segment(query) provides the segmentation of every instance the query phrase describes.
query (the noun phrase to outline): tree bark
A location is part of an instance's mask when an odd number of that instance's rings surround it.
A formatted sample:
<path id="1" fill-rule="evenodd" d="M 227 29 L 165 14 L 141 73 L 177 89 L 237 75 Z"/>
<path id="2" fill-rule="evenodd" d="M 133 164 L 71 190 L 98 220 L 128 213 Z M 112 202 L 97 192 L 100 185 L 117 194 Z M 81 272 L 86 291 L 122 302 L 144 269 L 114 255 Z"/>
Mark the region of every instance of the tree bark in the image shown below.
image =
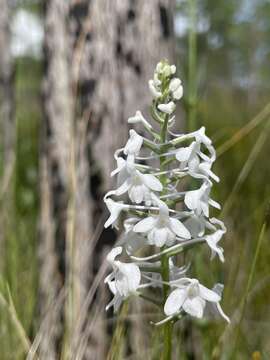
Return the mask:
<path id="1" fill-rule="evenodd" d="M 54 305 L 65 282 L 65 257 L 64 253 L 66 249 L 65 237 L 68 197 L 67 189 L 72 123 L 72 111 L 70 87 L 68 76 L 68 54 L 66 22 L 68 8 L 63 0 L 50 0 L 45 3 L 45 37 L 44 41 L 45 53 L 45 74 L 43 94 L 44 98 L 44 110 L 45 116 L 42 128 L 41 141 L 40 174 L 41 209 L 39 254 L 40 262 L 40 300 L 41 314 L 44 324 L 40 352 L 43 359 L 57 359 L 57 345 L 62 335 L 61 312 L 50 310 L 56 308 Z"/>
<path id="2" fill-rule="evenodd" d="M 90 128 L 91 150 L 92 159 L 97 165 L 102 182 L 102 191 L 108 190 L 112 185 L 112 179 L 108 176 L 115 165 L 112 155 L 117 148 L 125 143 L 128 131 L 127 118 L 135 113 L 138 108 L 148 115 L 148 109 L 150 98 L 147 82 L 152 77 L 155 64 L 161 59 L 167 58 L 170 62 L 174 60 L 174 42 L 172 14 L 174 5 L 174 0 L 138 0 L 134 1 L 124 0 L 113 1 L 105 0 L 94 1 L 78 0 L 73 2 L 71 10 L 71 30 L 72 42 L 76 44 L 73 68 L 73 79 L 76 79 L 82 102 L 83 109 L 89 108 L 90 118 Z"/>

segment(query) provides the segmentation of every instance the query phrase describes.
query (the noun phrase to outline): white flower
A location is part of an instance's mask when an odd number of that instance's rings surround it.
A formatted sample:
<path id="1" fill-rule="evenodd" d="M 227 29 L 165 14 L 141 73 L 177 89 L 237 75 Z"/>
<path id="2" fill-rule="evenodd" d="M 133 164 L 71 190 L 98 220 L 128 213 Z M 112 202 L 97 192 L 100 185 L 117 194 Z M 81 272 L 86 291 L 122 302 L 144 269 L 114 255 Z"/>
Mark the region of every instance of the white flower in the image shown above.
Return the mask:
<path id="1" fill-rule="evenodd" d="M 204 311 L 206 301 L 215 303 L 219 303 L 221 297 L 215 292 L 201 285 L 197 279 L 184 278 L 177 281 L 177 289 L 172 291 L 168 297 L 164 306 L 164 313 L 168 316 L 176 315 L 182 310 L 191 315 L 198 318 L 202 318 Z"/>
<path id="2" fill-rule="evenodd" d="M 175 65 L 171 65 L 170 67 L 170 71 L 173 76 L 176 72 L 176 66 Z"/>
<path id="3" fill-rule="evenodd" d="M 211 188 L 209 184 L 203 183 L 201 187 L 197 190 L 188 191 L 185 195 L 184 202 L 187 207 L 191 210 L 193 210 L 196 215 L 199 216 L 203 214 L 207 217 L 209 217 L 209 205 L 210 205 L 218 209 L 220 209 L 220 205 L 216 202 L 213 200 L 209 198 L 210 188 Z"/>
<path id="4" fill-rule="evenodd" d="M 155 87 L 158 88 L 160 87 L 161 83 L 161 82 L 158 77 L 158 75 L 156 72 L 154 75 L 154 79 L 153 79 Z"/>
<path id="5" fill-rule="evenodd" d="M 173 78 L 170 82 L 169 86 L 169 90 L 170 90 L 174 99 L 178 100 L 182 98 L 183 94 L 183 87 L 180 79 L 178 78 Z"/>
<path id="6" fill-rule="evenodd" d="M 131 117 L 128 119 L 128 123 L 133 124 L 142 123 L 146 128 L 151 129 L 152 129 L 152 127 L 150 123 L 145 119 L 141 112 L 142 111 L 136 111 L 136 112 L 135 116 Z"/>
<path id="7" fill-rule="evenodd" d="M 209 221 L 213 224 L 217 224 L 222 228 L 217 230 L 213 233 L 205 236 L 205 239 L 208 245 L 211 249 L 211 261 L 217 254 L 219 257 L 220 261 L 224 262 L 224 257 L 223 253 L 224 251 L 222 247 L 218 246 L 218 243 L 226 232 L 226 228 L 223 223 L 223 222 L 218 220 L 214 218 L 213 218 Z"/>
<path id="8" fill-rule="evenodd" d="M 125 231 L 125 232 L 120 239 L 119 244 L 119 245 L 124 246 L 126 251 L 129 255 L 134 253 L 145 245 L 145 238 L 142 236 L 134 232 L 133 229 L 134 225 L 139 221 L 140 221 L 140 218 L 136 217 L 133 217 L 126 219 L 123 224 Z"/>
<path id="9" fill-rule="evenodd" d="M 126 144 L 124 148 L 124 153 L 127 155 L 138 155 L 143 143 L 143 137 L 138 134 L 137 133 L 135 130 L 131 129 L 129 132 L 129 135 L 130 137 Z"/>
<path id="10" fill-rule="evenodd" d="M 162 112 L 168 114 L 172 114 L 174 111 L 176 106 L 174 102 L 172 101 L 166 104 L 160 104 L 158 105 L 158 109 Z"/>
<path id="11" fill-rule="evenodd" d="M 109 253 L 107 257 L 107 261 L 111 264 L 114 270 L 110 275 L 108 275 L 104 282 L 107 283 L 111 291 L 114 295 L 113 299 L 106 307 L 106 311 L 113 305 L 115 313 L 118 310 L 123 300 L 127 298 L 131 294 L 135 293 L 140 284 L 141 278 L 141 274 L 138 266 L 134 264 L 123 263 L 114 259 L 116 256 L 122 253 L 122 247 L 116 247 Z"/>
<path id="12" fill-rule="evenodd" d="M 159 215 L 150 216 L 142 220 L 135 225 L 133 229 L 134 232 L 142 233 L 146 234 L 150 245 L 155 245 L 159 247 L 166 245 L 168 246 L 172 245 L 175 240 L 176 236 L 185 239 L 190 239 L 190 233 L 182 223 L 177 219 L 169 217 L 169 210 L 166 204 L 157 198 L 152 196 L 159 207 Z"/>
<path id="13" fill-rule="evenodd" d="M 155 73 L 162 75 L 163 74 L 167 77 L 171 76 L 171 75 L 175 74 L 176 70 L 176 66 L 174 65 L 170 65 L 166 63 L 162 62 L 159 62 L 156 67 Z"/>
<path id="14" fill-rule="evenodd" d="M 197 140 L 192 142 L 189 146 L 178 149 L 176 153 L 176 158 L 181 164 L 180 169 L 188 168 L 190 175 L 196 178 L 207 178 L 212 177 L 215 181 L 219 182 L 219 178 L 211 171 L 211 167 L 213 162 L 215 158 L 215 151 L 211 144 L 210 140 L 204 135 L 204 128 L 202 128 L 193 134 Z M 201 151 L 201 144 L 204 144 L 208 150 L 211 156 L 211 159 Z M 201 163 L 200 159 L 204 160 Z"/>
<path id="15" fill-rule="evenodd" d="M 163 67 L 162 72 L 166 78 L 167 77 L 168 77 L 172 75 L 172 70 L 173 70 L 175 69 L 170 66 L 171 65 L 165 64 Z"/>
<path id="16" fill-rule="evenodd" d="M 119 186 L 123 184 L 125 180 L 129 177 L 129 173 L 128 169 L 130 165 L 128 164 L 134 164 L 134 157 L 132 156 L 128 156 L 126 160 L 121 157 L 117 157 L 117 168 L 111 172 L 111 176 L 113 176 L 117 174 L 117 186 Z"/>
<path id="17" fill-rule="evenodd" d="M 111 199 L 112 198 L 108 198 L 104 200 L 104 201 L 110 213 L 110 217 L 107 220 L 104 225 L 105 228 L 109 227 L 111 225 L 114 227 L 120 214 L 124 209 L 128 208 L 128 205 L 124 204 L 121 202 L 116 202 Z"/>
<path id="18" fill-rule="evenodd" d="M 205 135 L 205 127 L 201 127 L 201 128 L 193 133 L 192 133 L 195 138 L 197 142 L 204 144 L 206 147 L 211 145 L 212 143 L 211 139 Z"/>
<path id="19" fill-rule="evenodd" d="M 180 169 L 184 170 L 187 166 L 190 175 L 196 178 L 207 178 L 211 177 L 213 179 L 217 182 L 219 182 L 219 178 L 211 170 L 212 164 L 212 160 L 200 151 L 200 144 L 194 141 L 188 146 L 178 149 L 175 156 L 177 160 L 181 162 Z M 204 157 L 205 161 L 200 162 L 200 157 Z"/>
<path id="20" fill-rule="evenodd" d="M 164 66 L 165 65 L 161 62 L 159 62 L 156 66 L 156 70 L 155 71 L 159 74 L 161 74 Z"/>
<path id="21" fill-rule="evenodd" d="M 129 197 L 132 202 L 138 204 L 144 201 L 147 205 L 151 203 L 151 193 L 156 190 L 157 192 L 162 191 L 163 187 L 159 180 L 153 175 L 149 174 L 144 174 L 135 168 L 135 165 L 127 162 L 126 170 L 126 178 L 123 177 L 122 180 L 124 181 L 120 187 L 112 193 L 118 196 L 128 192 Z M 124 171 L 122 168 L 122 173 Z"/>
<path id="22" fill-rule="evenodd" d="M 205 219 L 202 215 L 200 216 L 198 216 L 194 214 L 190 214 L 188 218 L 183 222 L 186 227 L 190 232 L 192 237 L 197 238 L 195 237 L 200 237 L 204 235 L 206 224 L 207 223 Z"/>
<path id="23" fill-rule="evenodd" d="M 220 315 L 229 323 L 230 323 L 230 319 L 229 318 L 223 311 L 221 307 L 219 302 L 215 303 L 210 303 L 208 302 L 206 306 L 206 313 L 207 311 L 213 316 Z M 221 298 L 224 287 L 223 284 L 218 283 L 211 289 L 215 292 L 216 292 Z"/>
<path id="24" fill-rule="evenodd" d="M 149 89 L 152 94 L 155 97 L 153 98 L 158 98 L 162 96 L 162 95 L 161 91 L 157 88 L 155 83 L 154 80 L 150 79 L 152 80 L 149 80 L 148 85 L 149 83 Z"/>
<path id="25" fill-rule="evenodd" d="M 215 174 L 213 173 L 211 169 L 212 163 L 205 161 L 206 162 L 201 162 L 198 166 L 198 168 L 194 171 L 192 175 L 195 177 L 201 178 L 205 178 L 205 177 L 209 178 L 209 177 L 218 182 L 220 181 L 219 177 Z"/>

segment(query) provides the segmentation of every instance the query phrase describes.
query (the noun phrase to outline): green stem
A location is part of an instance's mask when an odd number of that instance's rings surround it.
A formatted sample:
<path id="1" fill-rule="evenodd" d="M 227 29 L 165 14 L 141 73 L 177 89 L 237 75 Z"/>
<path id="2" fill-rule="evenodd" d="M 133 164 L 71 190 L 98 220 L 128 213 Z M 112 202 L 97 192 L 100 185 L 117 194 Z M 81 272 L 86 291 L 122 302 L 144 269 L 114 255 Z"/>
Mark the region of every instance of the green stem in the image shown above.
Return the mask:
<path id="1" fill-rule="evenodd" d="M 168 322 L 164 324 L 163 332 L 164 330 L 164 345 L 163 360 L 170 360 L 172 353 L 172 340 L 173 326 L 173 322 Z M 162 278 L 165 283 L 168 283 L 170 279 L 169 274 L 169 257 L 165 253 L 161 259 L 161 272 Z M 168 115 L 164 116 L 164 121 L 161 128 L 161 143 L 165 143 L 167 139 L 167 129 L 169 117 Z M 165 303 L 168 296 L 169 290 L 169 285 L 164 283 L 163 288 L 163 307 Z M 163 171 L 165 168 L 166 157 L 160 156 L 160 171 Z M 164 187 L 166 184 L 166 175 L 161 175 L 160 179 Z"/>

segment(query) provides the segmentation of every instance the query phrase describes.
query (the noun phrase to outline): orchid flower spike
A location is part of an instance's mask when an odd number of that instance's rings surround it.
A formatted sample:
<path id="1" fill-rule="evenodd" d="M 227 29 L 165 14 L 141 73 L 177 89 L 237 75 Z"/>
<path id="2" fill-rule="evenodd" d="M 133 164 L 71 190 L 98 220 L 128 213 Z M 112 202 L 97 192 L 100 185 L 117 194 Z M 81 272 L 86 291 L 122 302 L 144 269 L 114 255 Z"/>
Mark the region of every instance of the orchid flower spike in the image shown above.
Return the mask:
<path id="1" fill-rule="evenodd" d="M 225 260 L 224 251 L 220 243 L 227 229 L 220 219 L 210 217 L 212 207 L 220 209 L 220 205 L 210 197 L 214 182 L 219 182 L 219 178 L 212 170 L 216 157 L 216 153 L 211 140 L 206 134 L 204 127 L 188 134 L 176 134 L 170 129 L 174 126 L 176 103 L 183 97 L 183 86 L 180 78 L 175 76 L 176 67 L 163 60 L 156 66 L 153 77 L 148 84 L 152 99 L 151 115 L 155 126 L 146 119 L 139 110 L 127 120 L 129 124 L 142 125 L 151 139 L 144 137 L 143 132 L 139 134 L 132 128 L 129 132 L 129 137 L 125 145 L 115 151 L 116 167 L 110 175 L 117 178 L 115 189 L 108 191 L 104 198 L 109 215 L 104 227 L 112 226 L 119 229 L 120 235 L 117 245 L 108 254 L 107 259 L 113 270 L 105 279 L 113 296 L 106 308 L 113 307 L 114 311 L 118 311 L 122 303 L 132 295 L 138 296 L 159 306 L 166 316 L 155 325 L 163 325 L 180 320 L 183 313 L 198 318 L 217 314 L 225 320 L 230 321 L 221 308 L 223 284 L 216 284 L 212 290 L 202 285 L 199 280 L 186 276 L 192 269 L 192 263 L 184 264 L 185 256 L 180 258 L 177 254 L 195 250 L 199 246 L 207 246 L 211 252 L 211 259 L 218 257 L 221 262 Z M 120 260 L 124 248 L 125 253 L 126 263 Z"/>

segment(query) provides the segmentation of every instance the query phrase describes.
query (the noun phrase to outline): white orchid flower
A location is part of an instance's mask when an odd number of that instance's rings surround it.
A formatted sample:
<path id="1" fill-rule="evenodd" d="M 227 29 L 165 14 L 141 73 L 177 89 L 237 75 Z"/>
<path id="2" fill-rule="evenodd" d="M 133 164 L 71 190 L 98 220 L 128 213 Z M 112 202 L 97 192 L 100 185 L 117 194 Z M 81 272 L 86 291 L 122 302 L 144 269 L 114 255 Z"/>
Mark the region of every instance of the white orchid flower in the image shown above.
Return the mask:
<path id="1" fill-rule="evenodd" d="M 206 312 L 208 312 L 211 316 L 216 317 L 214 316 L 219 315 L 222 317 L 229 323 L 230 323 L 230 319 L 229 318 L 223 311 L 219 302 L 215 303 L 211 302 L 213 303 L 208 302 L 206 305 L 205 313 Z M 223 284 L 217 283 L 212 289 L 212 291 L 216 292 L 221 298 L 223 292 L 224 286 Z"/>
<path id="2" fill-rule="evenodd" d="M 171 114 L 173 113 L 176 107 L 175 103 L 172 101 L 168 102 L 170 103 L 164 104 L 160 104 L 158 105 L 158 109 L 162 112 L 170 115 Z"/>
<path id="3" fill-rule="evenodd" d="M 141 235 L 137 233 L 136 234 L 133 230 L 134 225 L 141 219 L 138 217 L 132 217 L 125 220 L 124 220 L 123 224 L 125 231 L 123 235 L 122 235 L 118 244 L 124 247 L 128 255 L 133 254 L 138 250 L 144 246 L 145 246 L 145 238 Z"/>
<path id="4" fill-rule="evenodd" d="M 164 313 L 168 316 L 176 315 L 182 310 L 191 315 L 198 318 L 202 318 L 206 304 L 206 301 L 217 304 L 221 299 L 220 295 L 213 291 L 200 284 L 198 280 L 196 279 L 183 278 L 175 283 L 176 289 L 171 292 L 166 301 L 164 307 Z"/>
<path id="5" fill-rule="evenodd" d="M 215 224 L 217 224 L 221 227 L 213 233 L 205 236 L 205 239 L 207 243 L 211 250 L 211 261 L 217 254 L 219 257 L 220 261 L 224 262 L 224 257 L 223 252 L 224 252 L 223 248 L 218 245 L 219 242 L 223 236 L 226 232 L 226 227 L 225 227 L 223 222 L 217 219 L 213 218 L 211 220 L 210 218 L 210 223 Z"/>
<path id="6" fill-rule="evenodd" d="M 104 200 L 104 201 L 110 213 L 110 217 L 107 220 L 104 225 L 105 228 L 108 228 L 111 224 L 113 227 L 117 227 L 117 221 L 120 214 L 123 210 L 128 208 L 129 206 L 125 204 L 122 203 L 124 202 L 116 202 L 111 199 L 112 198 L 108 198 Z"/>
<path id="7" fill-rule="evenodd" d="M 219 182 L 219 178 L 211 171 L 212 164 L 215 157 L 215 150 L 207 140 L 208 139 L 205 135 L 205 139 L 203 136 L 203 130 L 200 132 L 198 131 L 195 136 L 197 141 L 193 141 L 189 146 L 178 149 L 176 153 L 176 158 L 181 164 L 180 169 L 183 169 L 187 167 L 189 172 L 193 177 L 198 178 L 213 178 L 217 182 Z M 202 141 L 203 140 L 205 145 L 211 155 L 211 159 L 201 151 L 201 147 Z M 200 158 L 204 160 L 201 163 Z"/>
<path id="8" fill-rule="evenodd" d="M 134 232 L 143 233 L 147 235 L 148 241 L 150 245 L 155 245 L 161 247 L 165 245 L 169 246 L 173 244 L 177 236 L 184 239 L 190 239 L 191 235 L 185 226 L 177 219 L 169 217 L 169 210 L 167 205 L 156 197 L 152 195 L 153 200 L 156 202 L 159 207 L 159 215 L 155 215 L 145 218 L 136 224 L 133 229 Z"/>
<path id="9" fill-rule="evenodd" d="M 104 282 L 107 283 L 111 291 L 114 295 L 113 299 L 106 307 L 106 311 L 113 305 L 115 313 L 118 310 L 123 300 L 132 294 L 136 292 L 140 284 L 141 279 L 141 275 L 140 270 L 138 266 L 132 263 L 125 263 L 115 260 L 116 256 L 120 255 L 122 252 L 122 247 L 114 247 L 111 251 L 107 256 L 107 261 L 110 263 L 114 270 L 111 274 L 107 276 Z"/>
<path id="10" fill-rule="evenodd" d="M 195 214 L 190 214 L 189 216 L 183 223 L 185 226 L 189 231 L 192 237 L 197 238 L 197 237 L 201 237 L 204 235 L 207 222 L 204 216 L 202 215 L 198 216 Z"/>
<path id="11" fill-rule="evenodd" d="M 134 164 L 126 162 L 126 178 L 122 178 L 124 181 L 120 187 L 112 193 L 118 196 L 122 195 L 127 192 L 128 192 L 129 197 L 132 202 L 138 204 L 144 201 L 147 205 L 151 205 L 151 194 L 154 190 L 154 192 L 158 192 L 162 191 L 163 187 L 161 183 L 154 175 L 141 173 L 140 171 L 136 169 Z"/>
<path id="12" fill-rule="evenodd" d="M 154 98 L 158 98 L 162 96 L 162 95 L 161 91 L 157 88 L 155 81 L 151 79 L 150 81 L 149 79 L 148 86 L 149 84 L 149 89 Z"/>
<path id="13" fill-rule="evenodd" d="M 132 124 L 136 124 L 141 123 L 147 128 L 150 129 L 152 129 L 152 125 L 145 119 L 141 112 L 142 111 L 136 111 L 135 116 L 128 118 L 128 123 Z"/>
<path id="14" fill-rule="evenodd" d="M 170 72 L 173 76 L 176 72 L 176 67 L 174 64 L 170 66 Z"/>
<path id="15" fill-rule="evenodd" d="M 124 154 L 129 155 L 138 155 L 142 146 L 143 142 L 143 137 L 138 134 L 137 133 L 135 130 L 131 129 L 129 132 L 129 139 L 126 144 L 124 148 Z"/>
<path id="16" fill-rule="evenodd" d="M 183 88 L 181 80 L 178 78 L 174 78 L 170 81 L 169 88 L 170 92 L 171 90 L 172 95 L 175 100 L 180 100 L 182 98 L 183 94 Z"/>
<path id="17" fill-rule="evenodd" d="M 196 190 L 188 191 L 185 195 L 184 201 L 186 206 L 191 210 L 193 210 L 196 215 L 199 216 L 203 214 L 207 217 L 209 217 L 209 205 L 210 205 L 218 209 L 220 209 L 220 205 L 215 201 L 209 198 L 209 195 L 211 187 L 209 184 L 205 183 L 204 182 L 200 188 Z"/>
<path id="18" fill-rule="evenodd" d="M 121 186 L 130 175 L 129 170 L 128 170 L 130 166 L 135 166 L 134 163 L 134 156 L 128 156 L 126 160 L 125 159 L 121 157 L 117 157 L 117 168 L 111 172 L 111 176 L 113 176 L 117 175 L 117 185 L 118 187 Z"/>
<path id="19" fill-rule="evenodd" d="M 154 73 L 154 79 L 153 79 L 155 87 L 158 88 L 160 88 L 161 82 L 159 79 L 158 74 L 156 73 Z"/>

